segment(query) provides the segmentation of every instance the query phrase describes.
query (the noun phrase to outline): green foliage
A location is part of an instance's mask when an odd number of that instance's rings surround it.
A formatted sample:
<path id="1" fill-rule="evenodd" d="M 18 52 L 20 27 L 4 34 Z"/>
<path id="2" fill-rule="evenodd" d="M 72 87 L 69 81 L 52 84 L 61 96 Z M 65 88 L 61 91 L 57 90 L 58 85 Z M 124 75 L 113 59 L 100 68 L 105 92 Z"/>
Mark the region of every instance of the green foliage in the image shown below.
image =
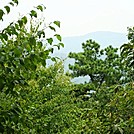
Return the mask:
<path id="1" fill-rule="evenodd" d="M 121 46 L 121 52 L 122 56 L 126 59 L 127 65 L 132 66 L 133 68 L 134 64 L 134 28 L 128 28 L 129 33 L 128 34 L 128 38 L 129 42 Z"/>
<path id="2" fill-rule="evenodd" d="M 10 11 L 10 7 L 8 6 L 3 7 L 6 9 L 7 13 L 11 12 Z"/>
<path id="3" fill-rule="evenodd" d="M 124 87 L 119 85 L 112 86 L 108 88 L 106 85 L 104 85 L 100 88 L 96 89 L 96 92 L 94 92 L 90 93 L 86 92 L 82 95 L 79 95 L 78 97 L 78 90 L 75 90 L 79 87 L 75 87 L 77 88 L 71 92 L 74 96 L 74 102 L 82 109 L 82 113 L 81 117 L 83 124 L 83 128 L 82 126 L 81 132 L 86 133 L 98 133 L 119 134 L 124 134 L 122 133 L 128 134 L 132 134 L 134 130 L 134 113 L 132 112 L 134 109 L 134 91 L 131 86 L 130 84 L 129 84 Z M 91 86 L 88 87 L 91 88 Z"/>
<path id="4" fill-rule="evenodd" d="M 37 74 L 39 75 L 36 80 L 32 79 L 28 81 L 28 86 L 23 88 L 18 85 L 15 89 L 14 87 L 14 92 L 16 92 L 16 95 L 12 96 L 11 94 L 6 95 L 3 91 L 0 95 L 1 99 L 0 104 L 1 109 L 0 113 L 1 113 L 0 119 L 1 132 L 9 133 L 47 133 L 56 133 L 63 132 L 67 131 L 70 127 L 75 127 L 76 124 L 72 124 L 74 120 L 78 120 L 77 115 L 78 108 L 72 103 L 71 96 L 69 96 L 69 87 L 71 90 L 71 86 L 70 79 L 62 73 L 64 72 L 63 66 L 61 62 L 57 63 L 54 63 L 56 64 L 47 68 L 40 68 L 40 66 L 37 70 Z"/>
<path id="5" fill-rule="evenodd" d="M 126 78 L 127 71 L 127 67 L 123 67 L 125 66 L 120 62 L 122 61 L 122 57 L 118 55 L 118 49 L 111 46 L 108 47 L 104 49 L 100 49 L 100 45 L 94 41 L 90 40 L 87 40 L 86 43 L 84 43 L 82 44 L 83 52 L 75 53 L 70 53 L 69 56 L 70 58 L 74 58 L 75 59 L 75 63 L 74 65 L 70 65 L 69 68 L 73 71 L 72 73 L 73 77 L 86 76 L 87 74 L 90 78 L 90 82 L 94 84 L 97 87 L 102 85 L 102 83 L 106 83 L 107 86 L 110 86 L 114 84 L 119 84 L 124 82 L 124 79 L 126 82 L 127 76 Z"/>
<path id="6" fill-rule="evenodd" d="M 53 51 L 51 50 L 54 49 L 53 40 L 52 38 L 46 39 L 45 38 L 45 29 L 41 27 L 42 25 L 40 24 L 45 23 L 44 20 L 36 23 L 36 21 L 33 17 L 37 18 L 38 14 L 37 15 L 38 11 L 32 10 L 29 15 L 29 16 L 24 16 L 14 23 L 12 23 L 0 32 L 0 43 L 1 41 L 0 50 L 0 84 L 1 90 L 5 90 L 8 92 L 12 92 L 13 88 L 17 85 L 19 84 L 23 86 L 27 85 L 27 80 L 36 78 L 36 74 L 35 72 L 38 66 L 46 67 L 46 59 L 50 58 L 49 54 Z M 39 5 L 37 8 L 39 10 L 44 11 L 44 6 Z M 61 41 L 60 37 L 61 36 L 57 34 L 57 39 Z M 33 18 L 28 18 L 30 15 Z M 50 45 L 52 46 L 48 48 L 49 44 Z M 28 25 L 30 23 L 30 29 Z M 59 46 L 57 47 L 63 46 L 58 44 Z M 15 3 L 18 1 L 14 1 Z M 47 26 L 50 27 L 51 25 Z"/>
<path id="7" fill-rule="evenodd" d="M 36 9 L 30 11 L 29 15 L 21 17 L 18 21 L 10 23 L 6 28 L 1 30 L 0 35 L 0 133 L 37 133 L 41 132 L 49 133 L 50 129 L 51 120 L 50 116 L 54 109 L 55 105 L 61 105 L 60 98 L 65 98 L 67 93 L 66 88 L 69 84 L 69 79 L 63 75 L 63 71 L 59 70 L 61 69 L 60 64 L 54 66 L 46 69 L 46 60 L 51 59 L 50 54 L 54 48 L 53 42 L 46 38 L 45 37 L 45 29 L 41 26 L 45 24 L 44 20 L 38 21 L 38 13 L 39 11 L 43 12 L 45 8 L 40 4 Z M 17 5 L 19 1 L 13 0 L 8 6 L 4 6 L 8 14 L 10 11 L 10 6 L 14 6 L 15 2 Z M 0 20 L 2 20 L 4 15 L 4 10 L 0 9 Z M 50 28 L 53 23 L 60 26 L 60 22 L 51 23 L 45 28 Z M 61 37 L 57 33 L 57 40 L 61 41 Z M 57 44 L 59 49 L 62 45 L 63 46 L 61 42 Z M 51 39 L 56 35 L 55 33 Z M 64 85 L 62 84 L 64 79 Z M 53 113 L 53 117 L 56 115 Z"/>
<path id="8" fill-rule="evenodd" d="M 60 26 L 60 21 L 54 21 L 54 24 L 58 26 L 59 28 Z"/>
<path id="9" fill-rule="evenodd" d="M 73 96 L 74 103 L 81 109 L 81 115 L 82 125 L 81 129 L 78 133 L 105 133 L 112 134 L 110 133 L 117 134 L 115 133 L 121 134 L 125 133 L 128 134 L 132 134 L 134 130 L 134 115 L 132 111 L 134 110 L 134 95 L 133 84 L 131 81 L 131 68 L 126 66 L 126 63 L 121 61 L 125 58 L 118 54 L 118 49 L 111 46 L 104 49 L 100 49 L 100 45 L 92 40 L 89 40 L 82 44 L 83 52 L 75 53 L 69 53 L 69 57 L 75 59 L 75 64 L 68 67 L 73 71 L 72 74 L 73 77 L 84 76 L 89 75 L 90 79 L 89 83 L 81 84 L 76 84 L 73 90 L 69 91 Z"/>
<path id="10" fill-rule="evenodd" d="M 131 69 L 129 71 L 129 75 L 131 79 L 130 80 L 132 83 L 134 79 L 134 74 L 133 76 L 134 72 L 134 28 L 132 27 L 133 28 L 128 28 L 128 38 L 129 42 L 125 44 L 124 43 L 121 47 L 121 56 L 123 57 L 122 61 L 125 65 L 130 67 Z"/>
<path id="11" fill-rule="evenodd" d="M 60 41 L 62 41 L 62 39 L 60 35 L 59 34 L 55 34 L 56 38 Z"/>

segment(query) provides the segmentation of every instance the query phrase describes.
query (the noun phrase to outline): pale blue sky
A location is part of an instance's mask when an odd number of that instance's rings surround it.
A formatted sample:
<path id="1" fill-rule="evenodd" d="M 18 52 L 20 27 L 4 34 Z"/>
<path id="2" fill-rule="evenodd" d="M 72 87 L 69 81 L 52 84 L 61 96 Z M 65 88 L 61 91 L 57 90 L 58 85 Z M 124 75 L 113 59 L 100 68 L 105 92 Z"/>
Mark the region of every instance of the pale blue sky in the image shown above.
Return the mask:
<path id="1" fill-rule="evenodd" d="M 45 5 L 47 9 L 46 9 L 45 13 L 46 19 L 49 22 L 54 20 L 58 20 L 61 21 L 61 27 L 59 31 L 58 32 L 63 36 L 81 35 L 92 32 L 99 31 L 111 31 L 116 32 L 127 33 L 127 27 L 130 26 L 134 26 L 134 0 L 20 0 L 20 5 L 18 8 L 14 9 L 12 13 L 9 16 L 9 18 L 5 18 L 7 21 L 15 19 L 18 14 L 16 13 L 20 12 L 22 14 L 27 13 L 32 7 L 37 5 L 41 3 Z M 6 4 L 9 0 L 1 0 L 0 4 L 0 8 L 1 7 Z"/>

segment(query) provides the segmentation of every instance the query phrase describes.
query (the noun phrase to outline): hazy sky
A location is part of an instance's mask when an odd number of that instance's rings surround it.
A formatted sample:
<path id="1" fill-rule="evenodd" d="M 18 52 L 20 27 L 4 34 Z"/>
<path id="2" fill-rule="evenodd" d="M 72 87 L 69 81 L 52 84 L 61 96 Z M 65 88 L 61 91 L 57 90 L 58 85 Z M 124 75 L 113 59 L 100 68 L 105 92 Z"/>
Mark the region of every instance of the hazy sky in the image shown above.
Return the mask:
<path id="1" fill-rule="evenodd" d="M 134 26 L 134 0 L 20 0 L 20 2 L 19 7 L 14 9 L 12 13 L 6 19 L 5 17 L 6 21 L 5 25 L 9 20 L 14 20 L 18 14 L 19 11 L 22 14 L 28 13 L 28 11 L 33 8 L 32 7 L 37 5 L 41 3 L 45 5 L 46 7 L 47 8 L 45 12 L 46 20 L 49 21 L 57 20 L 61 21 L 61 27 L 59 31 L 62 35 L 63 36 L 82 35 L 90 32 L 101 31 L 111 31 L 116 32 L 127 33 L 127 27 L 130 26 Z M 10 1 L 8 0 L 0 0 L 0 8 L 4 5 Z"/>

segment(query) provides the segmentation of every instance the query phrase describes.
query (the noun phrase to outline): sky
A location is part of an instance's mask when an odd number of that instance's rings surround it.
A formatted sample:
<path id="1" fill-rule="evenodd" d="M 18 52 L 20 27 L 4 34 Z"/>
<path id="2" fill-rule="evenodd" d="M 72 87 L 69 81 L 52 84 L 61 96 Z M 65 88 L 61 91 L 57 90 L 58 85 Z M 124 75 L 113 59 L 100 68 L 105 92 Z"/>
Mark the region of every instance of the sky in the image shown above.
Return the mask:
<path id="1" fill-rule="evenodd" d="M 133 9 L 134 4 L 134 0 L 19 0 L 20 2 L 19 6 L 17 8 L 13 8 L 11 14 L 9 14 L 9 16 L 5 18 L 5 22 L 4 25 L 8 24 L 9 20 L 10 22 L 16 19 L 19 15 L 18 13 L 22 14 L 26 14 L 31 10 L 33 6 L 36 6 L 40 4 L 42 4 L 47 7 L 46 8 L 44 15 L 46 19 L 46 22 L 51 22 L 55 20 L 59 20 L 61 23 L 61 28 L 57 31 L 63 36 L 67 36 L 82 35 L 93 32 L 100 31 L 110 31 L 114 32 L 127 33 L 127 27 L 134 26 L 134 7 Z M 0 8 L 1 8 L 9 2 L 9 0 L 0 0 Z"/>

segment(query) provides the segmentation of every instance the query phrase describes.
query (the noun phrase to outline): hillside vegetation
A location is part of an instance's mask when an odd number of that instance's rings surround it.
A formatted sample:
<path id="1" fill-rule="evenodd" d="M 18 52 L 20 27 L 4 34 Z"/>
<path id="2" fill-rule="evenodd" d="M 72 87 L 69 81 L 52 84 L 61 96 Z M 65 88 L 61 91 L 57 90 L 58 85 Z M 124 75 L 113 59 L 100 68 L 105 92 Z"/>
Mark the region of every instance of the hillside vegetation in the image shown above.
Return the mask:
<path id="1" fill-rule="evenodd" d="M 62 37 L 56 32 L 57 28 L 60 28 L 60 22 L 56 20 L 47 25 L 45 19 L 39 18 L 39 14 L 45 12 L 45 7 L 42 5 L 38 5 L 26 15 L 22 16 L 16 21 L 11 23 L 6 27 L 0 31 L 0 133 L 3 134 L 133 134 L 134 132 L 134 63 L 134 28 L 128 28 L 128 43 L 122 45 L 120 49 L 122 53 L 117 53 L 118 49 L 111 46 L 101 49 L 98 43 L 89 39 L 82 44 L 82 52 L 68 54 L 69 58 L 73 58 L 75 61 L 74 65 L 68 65 L 71 71 L 66 73 L 64 71 L 64 62 L 57 57 L 53 57 L 51 56 L 55 49 L 60 49 L 66 45 L 62 43 Z M 4 23 L 4 16 L 8 15 L 13 7 L 19 4 L 19 0 L 12 0 L 2 9 L 0 9 L 0 23 Z M 89 75 L 89 82 L 82 84 L 76 84 L 71 81 L 73 77 L 86 76 Z M 52 34 L 51 37 L 47 38 L 46 30 L 50 30 Z M 49 66 L 45 65 L 47 60 L 53 61 L 53 64 Z M 58 40 L 55 45 L 54 40 Z"/>

